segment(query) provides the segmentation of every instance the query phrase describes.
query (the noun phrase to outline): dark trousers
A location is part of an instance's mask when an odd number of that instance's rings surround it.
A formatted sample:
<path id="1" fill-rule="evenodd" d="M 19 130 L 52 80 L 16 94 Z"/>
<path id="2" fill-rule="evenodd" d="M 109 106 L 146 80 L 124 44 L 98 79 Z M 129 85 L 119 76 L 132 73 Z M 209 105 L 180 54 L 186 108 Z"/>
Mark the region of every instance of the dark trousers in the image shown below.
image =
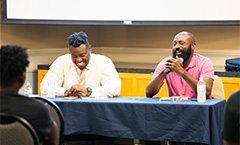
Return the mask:
<path id="1" fill-rule="evenodd" d="M 145 141 L 143 141 L 145 145 L 168 145 L 167 142 L 153 141 L 143 140 Z M 169 145 L 206 145 L 208 144 L 196 143 L 189 143 L 175 142 L 169 142 Z"/>

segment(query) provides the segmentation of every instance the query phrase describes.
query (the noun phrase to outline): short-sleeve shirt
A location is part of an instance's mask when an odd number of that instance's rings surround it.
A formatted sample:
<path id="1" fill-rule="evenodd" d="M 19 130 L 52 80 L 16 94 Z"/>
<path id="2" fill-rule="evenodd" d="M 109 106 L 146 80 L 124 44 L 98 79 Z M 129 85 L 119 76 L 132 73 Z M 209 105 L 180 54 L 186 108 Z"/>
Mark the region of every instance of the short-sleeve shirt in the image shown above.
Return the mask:
<path id="1" fill-rule="evenodd" d="M 42 103 L 38 102 L 33 99 L 10 92 L 0 92 L 0 112 L 5 113 L 7 113 L 19 116 L 24 118 L 25 119 L 30 123 L 37 133 L 39 137 L 39 140 L 42 142 L 44 137 L 49 135 L 54 121 L 52 119 L 50 115 L 50 113 L 46 106 Z"/>
<path id="2" fill-rule="evenodd" d="M 208 58 L 198 54 L 193 54 L 193 56 L 189 64 L 185 69 L 185 70 L 198 80 L 199 80 L 200 77 L 205 77 L 214 79 L 214 71 L 212 61 Z M 183 78 L 178 74 L 174 72 L 170 72 L 165 79 L 166 83 L 167 81 L 168 92 L 168 96 L 172 96 L 174 95 L 191 98 L 197 98 L 197 95 Z M 152 78 L 155 78 L 157 75 L 161 73 L 161 71 L 165 69 L 165 64 L 167 60 L 171 58 L 172 57 L 168 57 L 168 58 L 163 59 L 158 65 L 156 68 Z"/>

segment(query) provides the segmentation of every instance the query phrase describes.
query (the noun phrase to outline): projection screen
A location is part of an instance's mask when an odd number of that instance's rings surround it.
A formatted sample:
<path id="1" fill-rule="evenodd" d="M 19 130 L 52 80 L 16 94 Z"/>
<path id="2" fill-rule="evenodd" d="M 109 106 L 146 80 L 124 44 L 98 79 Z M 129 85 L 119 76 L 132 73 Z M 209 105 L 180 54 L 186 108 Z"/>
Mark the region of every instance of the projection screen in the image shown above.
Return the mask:
<path id="1" fill-rule="evenodd" d="M 2 23 L 31 24 L 58 24 L 81 25 L 240 25 L 240 0 L 167 0 L 84 0 L 86 1 L 80 0 L 2 0 Z"/>

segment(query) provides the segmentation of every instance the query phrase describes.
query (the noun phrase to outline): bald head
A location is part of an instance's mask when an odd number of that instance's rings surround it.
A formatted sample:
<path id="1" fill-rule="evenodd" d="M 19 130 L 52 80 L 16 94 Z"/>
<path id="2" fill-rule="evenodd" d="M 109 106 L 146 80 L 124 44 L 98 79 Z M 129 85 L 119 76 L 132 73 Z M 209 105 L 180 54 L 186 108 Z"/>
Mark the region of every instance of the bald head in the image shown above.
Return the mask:
<path id="1" fill-rule="evenodd" d="M 189 32 L 185 31 L 178 33 L 174 38 L 173 42 L 173 46 L 172 50 L 173 58 L 177 57 L 176 56 L 180 57 L 184 59 L 184 62 L 190 62 L 191 59 L 193 55 L 194 51 L 196 47 L 195 38 L 193 34 Z"/>
<path id="2" fill-rule="evenodd" d="M 191 42 L 189 43 L 196 43 L 195 40 L 195 38 L 193 34 L 187 31 L 182 31 L 184 32 L 179 32 L 179 33 L 175 35 L 174 39 L 179 36 L 182 35 L 186 35 L 190 38 Z"/>

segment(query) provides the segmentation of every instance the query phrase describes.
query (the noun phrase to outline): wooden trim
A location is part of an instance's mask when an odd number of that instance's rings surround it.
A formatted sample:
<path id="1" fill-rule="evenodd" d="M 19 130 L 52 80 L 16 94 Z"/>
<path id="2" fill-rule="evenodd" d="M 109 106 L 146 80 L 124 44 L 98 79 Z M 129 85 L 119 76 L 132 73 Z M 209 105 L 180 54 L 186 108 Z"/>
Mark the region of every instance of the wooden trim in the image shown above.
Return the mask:
<path id="1" fill-rule="evenodd" d="M 141 48 L 115 47 L 93 47 L 93 53 L 100 54 L 107 56 L 112 60 L 117 68 L 125 68 L 154 69 L 160 61 L 164 58 L 171 56 L 171 49 L 169 48 Z M 196 49 L 196 53 L 203 55 L 210 58 L 212 60 L 214 68 L 214 71 L 225 71 L 225 67 L 224 69 L 226 59 L 239 57 L 239 50 L 212 50 Z M 28 52 L 30 57 L 30 61 L 32 62 L 36 62 L 38 64 L 51 64 L 57 57 L 67 53 L 69 53 L 69 52 L 68 48 L 48 48 L 44 49 L 29 49 Z M 35 64 L 34 66 L 30 64 L 28 71 L 35 70 Z"/>
<path id="2" fill-rule="evenodd" d="M 121 78 L 122 84 L 122 89 L 120 95 L 121 96 L 128 96 L 143 97 L 147 96 L 145 94 L 146 87 L 148 83 L 149 83 L 151 79 L 153 74 L 149 74 L 129 73 L 118 73 L 120 78 Z M 223 83 L 224 89 L 225 99 L 227 100 L 231 93 L 238 90 L 240 87 L 240 78 L 230 77 L 220 77 Z M 168 91 L 167 87 L 166 82 L 165 82 L 158 94 L 157 94 L 153 97 L 167 97 L 168 95 Z M 38 94 L 40 94 L 40 84 L 45 75 L 48 71 L 49 70 L 40 70 L 39 68 L 38 73 Z"/>

